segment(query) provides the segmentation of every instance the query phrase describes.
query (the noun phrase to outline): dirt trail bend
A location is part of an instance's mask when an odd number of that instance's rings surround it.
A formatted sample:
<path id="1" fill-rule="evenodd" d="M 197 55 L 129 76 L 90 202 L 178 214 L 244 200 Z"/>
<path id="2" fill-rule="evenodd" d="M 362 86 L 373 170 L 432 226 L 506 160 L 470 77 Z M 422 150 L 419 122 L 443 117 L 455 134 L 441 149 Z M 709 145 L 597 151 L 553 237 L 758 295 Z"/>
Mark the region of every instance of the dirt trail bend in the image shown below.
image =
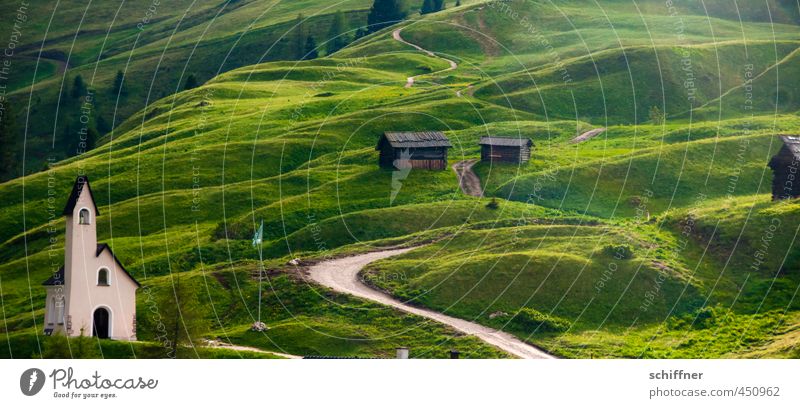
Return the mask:
<path id="1" fill-rule="evenodd" d="M 473 335 L 494 346 L 520 358 L 537 359 L 554 358 L 545 352 L 518 339 L 510 334 L 480 325 L 473 322 L 452 317 L 430 310 L 408 305 L 384 293 L 369 287 L 359 280 L 358 275 L 359 271 L 368 264 L 375 261 L 407 252 L 415 248 L 403 248 L 369 253 L 321 262 L 309 269 L 310 279 L 337 292 L 345 293 L 389 306 L 405 312 L 440 322 L 468 335 Z"/>
<path id="2" fill-rule="evenodd" d="M 392 32 L 392 38 L 397 41 L 410 46 L 420 51 L 424 52 L 428 56 L 441 59 L 449 63 L 450 67 L 443 70 L 438 71 L 430 73 L 424 75 L 429 75 L 454 70 L 458 68 L 458 64 L 454 61 L 446 58 L 441 57 L 437 55 L 431 51 L 425 49 L 415 44 L 408 42 L 401 37 L 401 32 L 402 28 L 398 28 Z M 408 77 L 405 87 L 408 88 L 414 85 L 416 78 L 423 75 L 417 75 L 417 76 Z"/>
<path id="3" fill-rule="evenodd" d="M 464 194 L 477 197 L 483 197 L 483 192 L 479 178 L 472 168 L 478 160 L 474 159 L 456 162 L 452 167 L 458 178 L 460 186 Z"/>

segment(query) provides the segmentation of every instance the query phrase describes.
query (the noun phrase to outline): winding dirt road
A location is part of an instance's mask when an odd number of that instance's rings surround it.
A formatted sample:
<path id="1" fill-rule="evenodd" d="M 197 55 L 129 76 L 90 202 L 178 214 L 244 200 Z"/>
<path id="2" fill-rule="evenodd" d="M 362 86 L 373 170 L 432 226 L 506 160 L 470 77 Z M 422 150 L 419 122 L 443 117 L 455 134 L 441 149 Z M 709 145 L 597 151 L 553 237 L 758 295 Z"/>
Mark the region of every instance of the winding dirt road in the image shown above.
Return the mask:
<path id="1" fill-rule="evenodd" d="M 426 309 L 411 306 L 393 298 L 386 294 L 369 287 L 360 281 L 358 277 L 359 271 L 368 264 L 375 261 L 407 252 L 415 248 L 403 248 L 369 253 L 322 262 L 311 267 L 309 271 L 311 280 L 336 291 L 352 295 L 386 305 L 408 313 L 420 316 L 440 322 L 468 335 L 473 335 L 494 346 L 520 358 L 533 359 L 554 358 L 542 350 L 523 342 L 510 334 L 483 326 L 472 322 L 456 318 Z"/>
<path id="2" fill-rule="evenodd" d="M 477 174 L 471 169 L 478 160 L 474 159 L 456 162 L 452 167 L 458 178 L 460 186 L 464 194 L 476 197 L 483 197 L 483 191 L 480 182 Z"/>
<path id="3" fill-rule="evenodd" d="M 454 61 L 437 55 L 431 51 L 425 49 L 415 44 L 408 42 L 401 37 L 401 32 L 402 28 L 398 28 L 392 32 L 393 39 L 402 43 L 410 46 L 422 52 L 431 57 L 442 59 L 450 64 L 450 67 L 443 70 L 438 71 L 426 74 L 422 74 L 425 75 L 430 75 L 449 71 L 454 70 L 458 68 L 458 64 Z M 408 77 L 405 87 L 408 88 L 414 85 L 416 78 L 422 76 L 421 74 L 416 76 Z"/>

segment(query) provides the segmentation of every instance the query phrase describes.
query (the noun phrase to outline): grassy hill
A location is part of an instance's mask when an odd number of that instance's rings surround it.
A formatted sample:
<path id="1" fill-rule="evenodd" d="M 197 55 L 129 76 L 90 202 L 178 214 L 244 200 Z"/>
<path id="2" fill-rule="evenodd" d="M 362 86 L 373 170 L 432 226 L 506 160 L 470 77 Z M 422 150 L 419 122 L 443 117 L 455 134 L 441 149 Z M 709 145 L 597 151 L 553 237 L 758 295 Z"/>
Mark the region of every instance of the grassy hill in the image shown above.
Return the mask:
<path id="1" fill-rule="evenodd" d="M 58 160 L 75 155 L 84 99 L 70 97 L 74 77 L 80 75 L 94 93 L 89 118 L 101 135 L 107 133 L 133 114 L 157 100 L 181 91 L 190 74 L 202 83 L 221 73 L 232 69 L 265 61 L 296 59 L 296 51 L 291 42 L 298 13 L 304 14 L 304 29 L 317 40 L 323 54 L 332 17 L 337 10 L 344 10 L 348 34 L 351 38 L 356 28 L 365 24 L 370 0 L 346 0 L 333 3 L 316 0 L 288 1 L 262 0 L 208 1 L 182 1 L 156 5 L 150 0 L 90 3 L 69 0 L 51 4 L 31 5 L 27 11 L 28 19 L 22 26 L 21 42 L 16 46 L 9 77 L 5 84 L 11 101 L 15 104 L 20 136 L 16 151 L 16 167 L 10 175 L 0 175 L 4 179 L 22 174 L 22 135 L 27 123 L 25 164 L 26 174 L 40 170 L 51 156 Z M 114 92 L 114 82 L 118 70 L 125 74 L 125 93 Z M 0 6 L 0 12 L 11 16 L 20 5 L 12 2 Z M 13 21 L 9 18 L 0 28 L 0 32 L 11 34 Z"/>
<path id="2" fill-rule="evenodd" d="M 453 346 L 474 357 L 500 356 L 499 352 L 444 327 L 317 288 L 284 266 L 292 258 L 313 259 L 400 244 L 423 246 L 402 256 L 372 265 L 364 278 L 373 285 L 414 303 L 506 330 L 565 357 L 681 357 L 792 356 L 800 315 L 795 295 L 800 281 L 795 237 L 799 211 L 796 200 L 774 203 L 769 198 L 771 175 L 766 164 L 780 146 L 775 133 L 798 133 L 794 59 L 800 42 L 793 8 L 777 1 L 748 11 L 740 23 L 720 2 L 708 2 L 709 17 L 692 2 L 681 2 L 673 15 L 659 2 L 603 1 L 590 8 L 576 1 L 540 2 L 475 2 L 409 21 L 358 40 L 334 56 L 310 61 L 278 61 L 245 66 L 206 79 L 203 86 L 133 107 L 95 151 L 54 163 L 45 171 L 0 184 L 0 279 L 8 355 L 25 356 L 42 320 L 44 291 L 39 285 L 51 272 L 50 251 L 61 257 L 63 221 L 55 217 L 76 174 L 89 174 L 100 210 L 99 233 L 138 280 L 155 291 L 170 287 L 170 274 L 185 275 L 204 297 L 204 311 L 213 325 L 210 335 L 233 343 L 292 353 L 388 356 L 396 345 L 408 345 L 422 356 L 437 357 Z M 488 194 L 499 201 L 498 209 L 487 208 L 488 200 L 463 196 L 454 172 L 413 171 L 402 176 L 378 167 L 374 144 L 384 130 L 443 130 L 453 143 L 450 162 L 479 157 L 477 141 L 483 134 L 531 137 L 536 145 L 531 163 L 519 166 L 478 164 L 475 168 Z M 248 332 L 255 308 L 257 257 L 249 241 L 261 219 L 265 219 L 265 253 L 270 271 L 266 336 Z M 391 39 L 394 28 L 402 28 L 402 37 L 458 62 L 458 69 L 440 73 L 449 63 Z M 264 24 L 279 31 L 301 8 L 292 8 Z M 577 144 L 570 141 L 588 129 L 608 128 L 597 137 Z M 767 230 L 771 236 L 765 261 L 752 268 Z M 148 310 L 140 303 L 141 337 L 148 341 Z M 654 123 L 649 112 L 654 105 L 667 115 L 665 123 Z M 255 2 L 244 2 L 229 12 L 231 19 Z M 242 29 L 232 20 L 226 29 L 234 36 Z M 403 86 L 412 75 L 421 75 L 412 88 Z M 175 36 L 190 44 L 197 33 Z"/>

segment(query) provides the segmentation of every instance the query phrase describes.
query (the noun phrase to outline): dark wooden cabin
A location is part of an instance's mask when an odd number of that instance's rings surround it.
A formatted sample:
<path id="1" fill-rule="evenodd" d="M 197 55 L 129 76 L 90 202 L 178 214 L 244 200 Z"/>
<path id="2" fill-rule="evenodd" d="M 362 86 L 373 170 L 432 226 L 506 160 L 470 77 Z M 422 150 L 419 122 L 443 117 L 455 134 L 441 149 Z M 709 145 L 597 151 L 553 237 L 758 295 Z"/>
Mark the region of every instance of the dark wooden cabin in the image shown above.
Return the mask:
<path id="1" fill-rule="evenodd" d="M 507 137 L 482 137 L 479 143 L 481 146 L 481 161 L 491 162 L 523 163 L 530 160 L 531 150 L 533 143 L 530 139 L 526 139 Z"/>
<path id="2" fill-rule="evenodd" d="M 379 163 L 381 167 L 402 169 L 407 168 L 438 170 L 443 170 L 447 168 L 448 156 L 448 149 L 453 146 L 442 132 L 432 131 L 428 132 L 385 132 L 378 142 L 376 149 L 379 153 Z"/>
<path id="3" fill-rule="evenodd" d="M 800 167 L 800 136 L 794 135 L 784 135 L 779 137 L 784 142 L 778 153 L 769 161 L 769 166 L 773 172 L 772 195 L 773 200 L 793 198 L 800 196 L 800 179 L 798 179 L 798 167 Z"/>

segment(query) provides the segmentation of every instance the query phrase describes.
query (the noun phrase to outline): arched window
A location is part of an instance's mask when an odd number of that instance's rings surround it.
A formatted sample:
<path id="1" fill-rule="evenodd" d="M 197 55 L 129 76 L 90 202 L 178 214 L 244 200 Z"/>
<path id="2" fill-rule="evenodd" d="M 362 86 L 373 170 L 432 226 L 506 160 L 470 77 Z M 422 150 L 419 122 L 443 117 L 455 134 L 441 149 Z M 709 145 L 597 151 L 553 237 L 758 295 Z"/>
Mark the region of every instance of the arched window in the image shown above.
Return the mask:
<path id="1" fill-rule="evenodd" d="M 55 305 L 57 312 L 57 324 L 62 325 L 64 324 L 64 312 L 65 308 L 64 301 L 63 297 L 61 298 L 60 298 L 56 301 Z"/>
<path id="2" fill-rule="evenodd" d="M 49 309 L 47 314 L 48 318 L 47 321 L 48 325 L 52 325 L 55 324 L 56 320 L 56 301 L 55 297 L 51 297 L 49 304 Z"/>
<path id="3" fill-rule="evenodd" d="M 89 210 L 84 208 L 80 210 L 79 215 L 79 224 L 85 225 L 89 225 L 90 223 L 90 215 Z"/>
<path id="4" fill-rule="evenodd" d="M 98 286 L 109 286 L 109 273 L 108 269 L 104 268 L 101 268 L 98 272 Z"/>

